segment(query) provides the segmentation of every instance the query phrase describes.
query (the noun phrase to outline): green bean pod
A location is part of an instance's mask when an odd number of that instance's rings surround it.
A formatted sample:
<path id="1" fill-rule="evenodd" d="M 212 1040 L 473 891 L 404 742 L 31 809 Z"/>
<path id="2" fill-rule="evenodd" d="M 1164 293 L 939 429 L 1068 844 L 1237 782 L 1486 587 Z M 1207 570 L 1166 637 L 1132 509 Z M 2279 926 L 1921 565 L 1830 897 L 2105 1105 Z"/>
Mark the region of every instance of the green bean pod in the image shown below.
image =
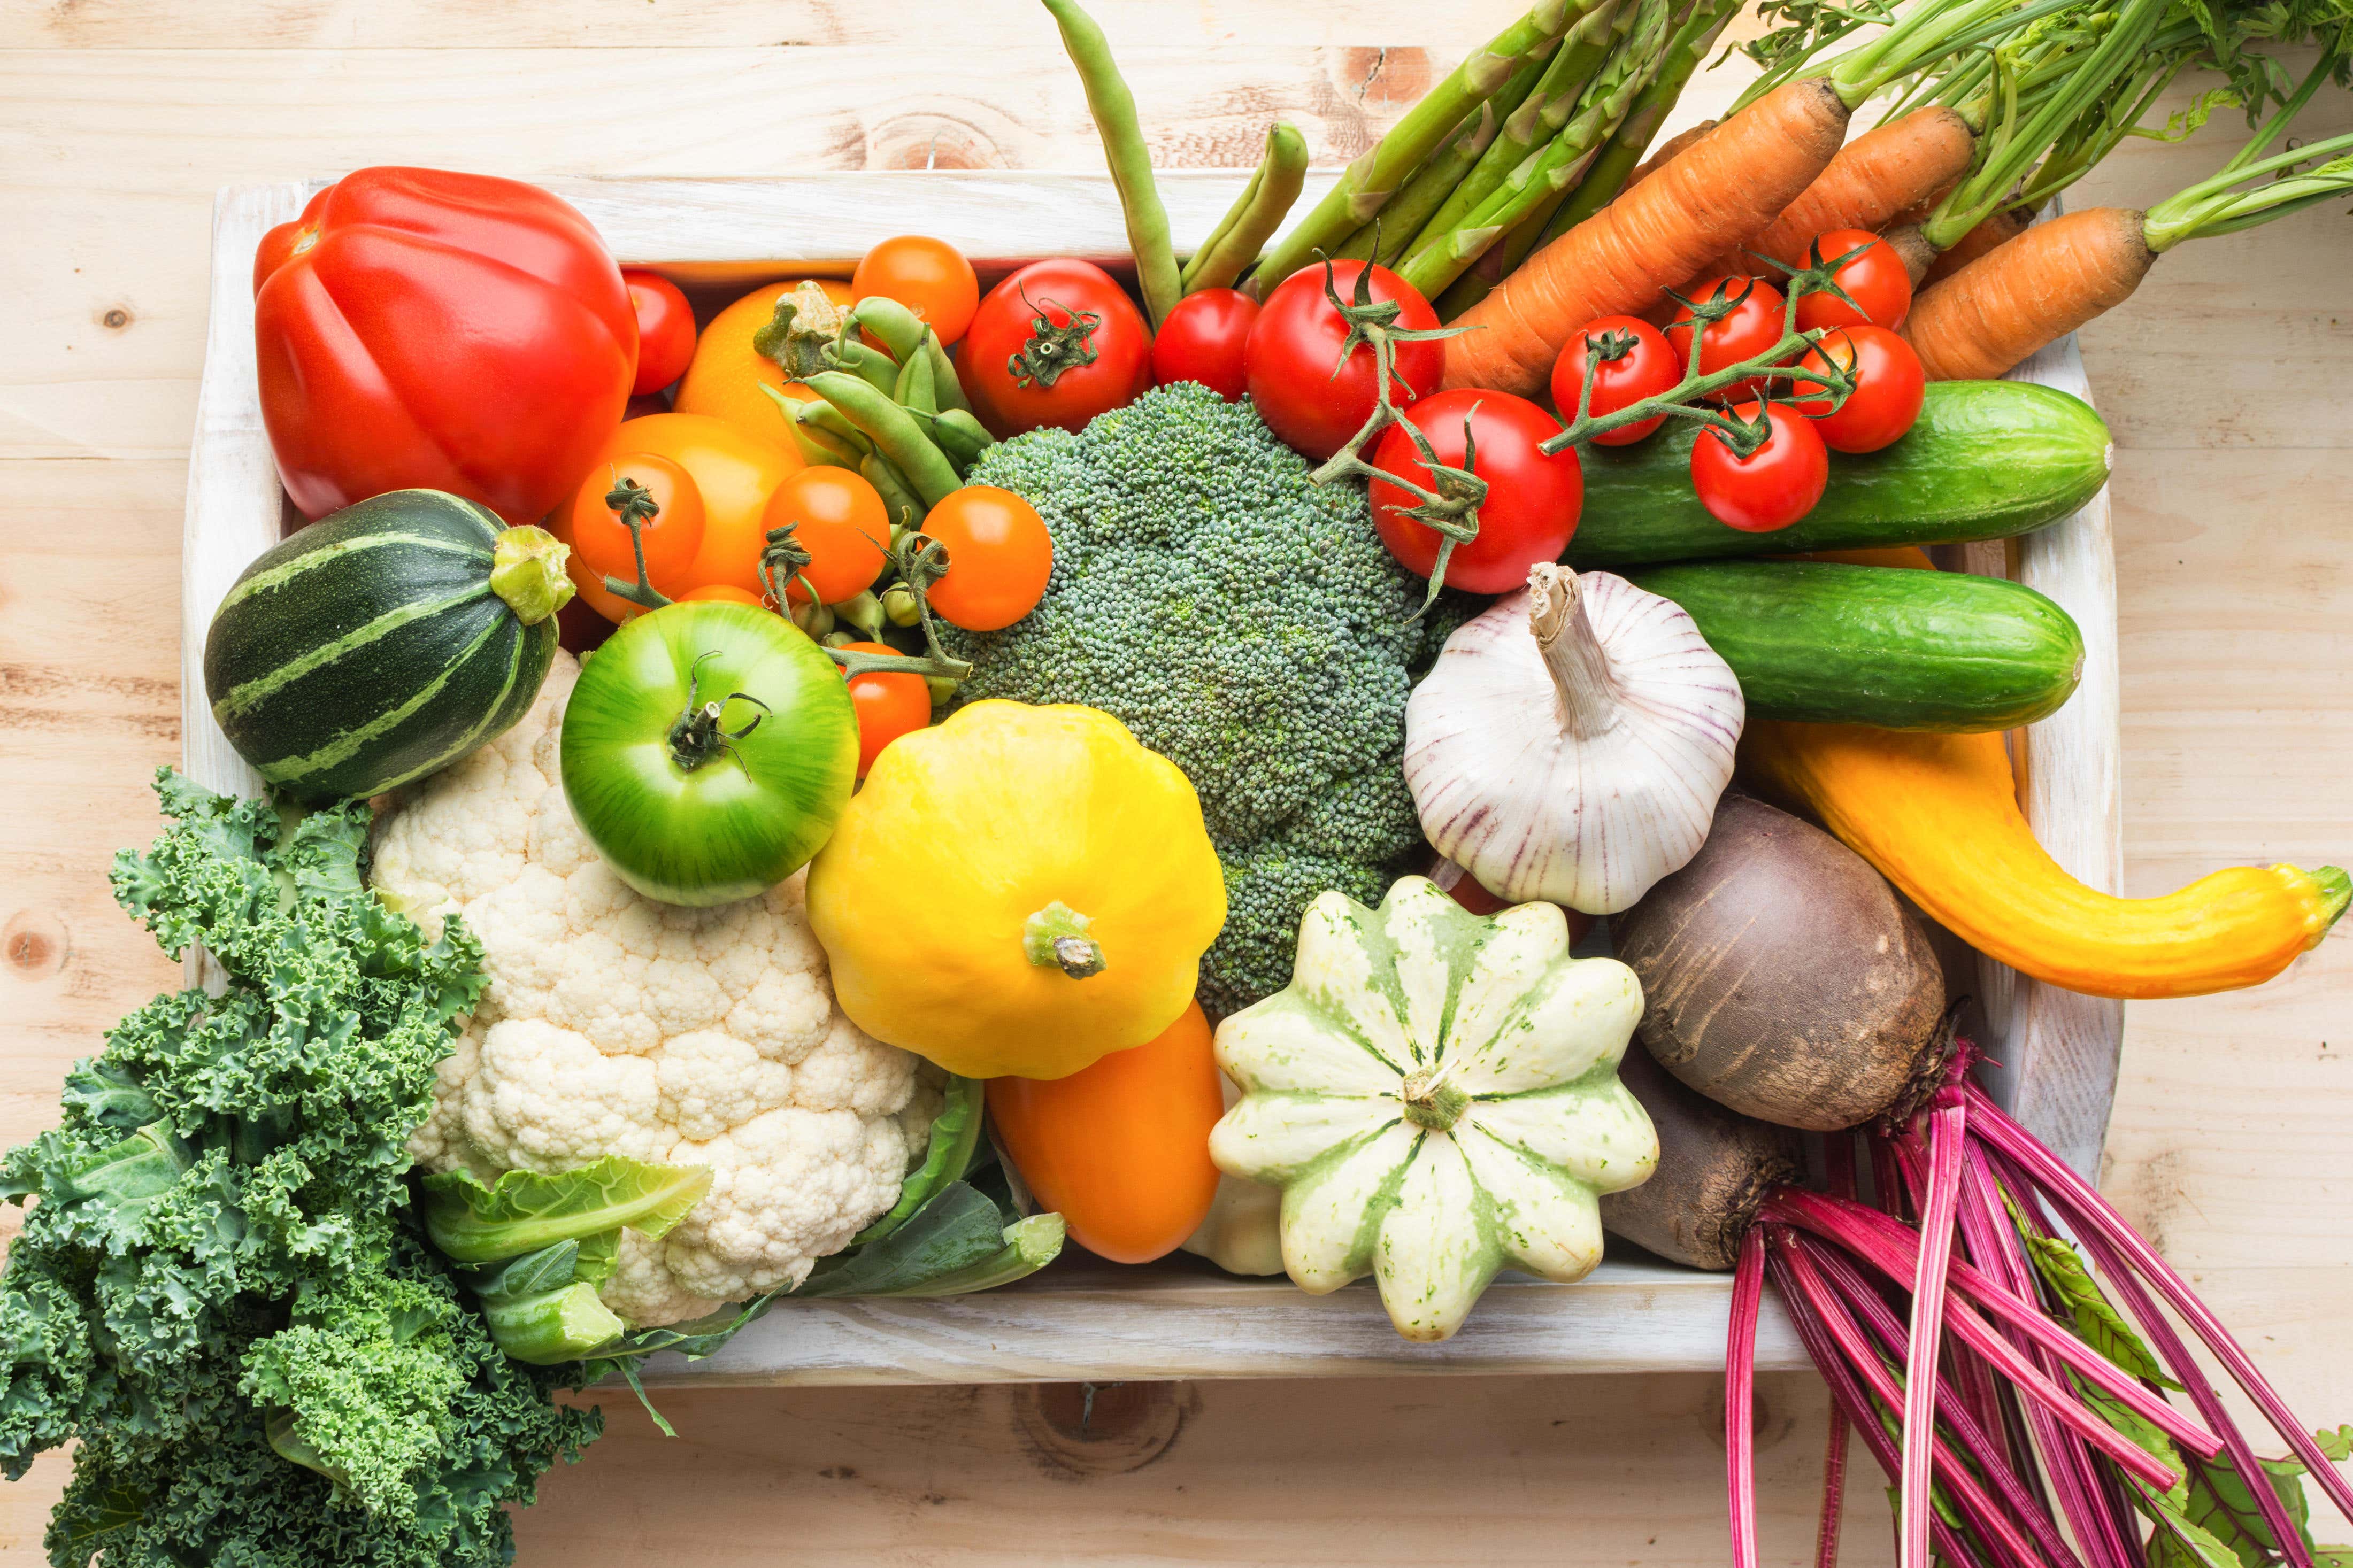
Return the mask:
<path id="1" fill-rule="evenodd" d="M 960 472 L 965 472 L 987 447 L 995 444 L 995 439 L 973 416 L 964 410 L 944 410 L 926 425 L 931 437 Z"/>
<path id="2" fill-rule="evenodd" d="M 869 296 L 857 300 L 850 312 L 858 326 L 872 333 L 894 360 L 903 366 L 920 347 L 925 325 L 905 304 L 885 296 Z"/>
<path id="3" fill-rule="evenodd" d="M 819 401 L 796 398 L 763 383 L 761 388 L 777 405 L 804 462 L 811 466 L 832 466 L 856 470 L 862 456 L 872 448 L 869 443 L 826 405 Z"/>
<path id="4" fill-rule="evenodd" d="M 886 393 L 879 394 L 862 379 L 839 372 L 827 372 L 809 378 L 807 383 L 873 443 L 879 454 L 892 462 L 928 504 L 935 504 L 962 484 L 952 464 L 924 433 L 917 419 Z"/>
<path id="5" fill-rule="evenodd" d="M 894 392 L 899 368 L 897 363 L 885 352 L 850 337 L 837 340 L 820 352 L 832 372 L 852 374 L 888 397 Z M 804 378 L 806 384 L 813 384 L 816 376 Z"/>
<path id="6" fill-rule="evenodd" d="M 969 403 L 961 386 L 955 367 L 937 332 L 926 327 L 922 352 L 932 363 L 932 377 L 935 403 L 941 412 L 952 410 L 969 412 Z"/>
<path id="7" fill-rule="evenodd" d="M 1098 24 L 1073 0 L 1042 0 L 1058 25 L 1066 52 L 1080 75 L 1092 114 L 1103 143 L 1107 165 L 1120 197 L 1130 245 L 1150 322 L 1156 328 L 1183 296 L 1166 209 L 1157 192 L 1134 98 L 1123 79 Z"/>
<path id="8" fill-rule="evenodd" d="M 893 393 L 893 400 L 902 407 L 920 416 L 934 416 L 937 410 L 932 363 L 929 356 L 923 353 L 920 341 L 902 363 Z"/>
<path id="9" fill-rule="evenodd" d="M 894 525 L 917 526 L 927 513 L 925 505 L 899 469 L 880 453 L 870 452 L 859 462 L 858 470 L 875 489 L 884 503 L 888 514 Z"/>
<path id="10" fill-rule="evenodd" d="M 1229 287 L 1258 257 L 1285 217 L 1303 187 L 1309 154 L 1303 135 L 1288 122 L 1278 121 L 1269 128 L 1266 148 L 1258 171 L 1241 200 L 1213 237 L 1194 258 L 1184 274 L 1186 292 Z"/>

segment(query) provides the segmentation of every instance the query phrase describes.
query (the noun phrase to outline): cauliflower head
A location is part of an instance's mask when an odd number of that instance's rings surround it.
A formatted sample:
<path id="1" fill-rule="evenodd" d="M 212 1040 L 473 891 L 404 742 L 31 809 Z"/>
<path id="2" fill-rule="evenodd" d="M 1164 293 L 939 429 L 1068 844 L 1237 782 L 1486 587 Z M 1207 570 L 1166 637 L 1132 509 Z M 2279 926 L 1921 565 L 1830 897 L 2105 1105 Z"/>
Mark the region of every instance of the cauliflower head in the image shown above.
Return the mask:
<path id="1" fill-rule="evenodd" d="M 942 1101 L 916 1057 L 867 1037 L 834 1005 L 824 954 L 807 925 L 799 875 L 754 900 L 702 910 L 645 899 L 613 874 L 575 824 L 559 782 L 560 720 L 579 666 L 560 653 L 532 710 L 507 733 L 414 789 L 377 838 L 372 877 L 379 895 L 433 931 L 454 911 L 480 940 L 488 986 L 438 1077 L 432 1113 L 410 1142 L 414 1157 L 435 1172 L 464 1168 L 488 1182 L 508 1168 L 558 1173 L 610 1154 L 712 1169 L 712 1190 L 665 1238 L 623 1232 L 618 1268 L 600 1294 L 617 1314 L 639 1328 L 692 1320 L 763 1291 L 793 1287 L 890 1207 Z"/>

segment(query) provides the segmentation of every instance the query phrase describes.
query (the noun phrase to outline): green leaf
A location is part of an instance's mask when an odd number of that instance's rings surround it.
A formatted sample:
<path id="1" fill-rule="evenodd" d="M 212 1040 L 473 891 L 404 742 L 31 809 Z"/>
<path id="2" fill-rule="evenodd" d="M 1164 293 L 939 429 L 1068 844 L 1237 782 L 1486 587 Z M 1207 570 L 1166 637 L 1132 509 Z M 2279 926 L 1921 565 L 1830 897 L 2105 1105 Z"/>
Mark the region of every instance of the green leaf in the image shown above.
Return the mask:
<path id="1" fill-rule="evenodd" d="M 551 1366 L 587 1359 L 626 1336 L 627 1324 L 600 1300 L 594 1284 L 579 1281 L 532 1295 L 483 1300 L 480 1309 L 500 1350 L 514 1360 L 533 1365 Z"/>
<path id="2" fill-rule="evenodd" d="M 447 1256 L 459 1263 L 484 1263 L 527 1254 L 565 1239 L 580 1241 L 625 1226 L 650 1237 L 661 1237 L 676 1225 L 709 1189 L 712 1174 L 706 1167 L 654 1165 L 619 1155 L 609 1155 L 588 1165 L 552 1175 L 510 1169 L 490 1187 L 462 1170 L 427 1177 L 422 1184 L 424 1214 L 430 1239 Z"/>
<path id="3" fill-rule="evenodd" d="M 2066 1306 L 2077 1336 L 2121 1370 L 2137 1378 L 2178 1391 L 2182 1385 L 2167 1376 L 2162 1363 L 2108 1300 L 2073 1247 L 2061 1239 L 2021 1227 L 2037 1272 Z"/>
<path id="4" fill-rule="evenodd" d="M 863 1246 L 890 1236 L 949 1184 L 966 1174 L 980 1140 L 984 1121 L 985 1087 L 981 1079 L 951 1075 L 943 1109 L 931 1126 L 925 1156 L 920 1166 L 904 1179 L 892 1208 L 852 1240 L 852 1247 Z"/>
<path id="5" fill-rule="evenodd" d="M 2316 1429 L 2314 1435 L 2321 1452 L 2329 1458 L 2339 1462 L 2353 1458 L 2353 1424 L 2340 1426 L 2333 1429 Z"/>
<path id="6" fill-rule="evenodd" d="M 1065 1224 L 1060 1213 L 1045 1213 L 1022 1219 L 1004 1228 L 1000 1251 L 965 1268 L 890 1293 L 896 1297 L 914 1299 L 947 1297 L 993 1289 L 1035 1273 L 1058 1257 L 1065 1238 Z"/>
<path id="7" fill-rule="evenodd" d="M 998 1206 L 967 1184 L 953 1183 L 899 1230 L 880 1241 L 820 1261 L 807 1280 L 789 1295 L 794 1299 L 955 1293 L 937 1287 L 952 1277 L 978 1278 L 1004 1266 L 1006 1249 L 1025 1245 L 1033 1252 L 1044 1244 L 1044 1228 L 1025 1232 L 1025 1243 L 1016 1243 Z M 1023 1273 L 1032 1270 L 1059 1252 L 1060 1238 L 1057 1234 L 1045 1256 Z M 963 1285 L 962 1289 L 987 1288 L 982 1285 Z"/>
<path id="8" fill-rule="evenodd" d="M 127 1132 L 156 1121 L 160 1112 L 153 1097 L 128 1068 L 106 1056 L 77 1061 L 67 1078 L 61 1101 L 69 1117 L 79 1121 Z"/>

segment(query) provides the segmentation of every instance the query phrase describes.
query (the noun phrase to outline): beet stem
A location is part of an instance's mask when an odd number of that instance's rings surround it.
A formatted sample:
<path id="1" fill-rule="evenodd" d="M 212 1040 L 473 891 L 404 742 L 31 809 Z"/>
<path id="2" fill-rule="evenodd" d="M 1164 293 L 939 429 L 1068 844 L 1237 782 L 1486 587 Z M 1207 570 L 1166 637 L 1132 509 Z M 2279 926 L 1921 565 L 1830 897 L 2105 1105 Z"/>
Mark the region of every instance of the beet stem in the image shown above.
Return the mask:
<path id="1" fill-rule="evenodd" d="M 1815 1568 L 1836 1568 L 1839 1560 L 1845 1476 L 1849 1447 L 1850 1426 L 1841 1409 L 1833 1401 L 1829 1409 L 1823 1468 L 1823 1497 L 1818 1522 Z"/>
<path id="2" fill-rule="evenodd" d="M 1725 1414 L 1728 1503 L 1732 1545 L 1732 1568 L 1758 1568 L 1755 1503 L 1754 1434 L 1755 1345 L 1760 1310 L 1765 1259 L 1762 1228 L 1752 1225 L 1744 1237 L 1734 1279 L 1725 1362 L 1726 1386 Z"/>
<path id="3" fill-rule="evenodd" d="M 2136 1268 L 2204 1342 L 2287 1443 L 2343 1514 L 2353 1520 L 2353 1489 L 2224 1327 L 2166 1261 L 2094 1190 L 1971 1085 L 1967 1091 L 1991 1143 L 2011 1157 L 2035 1187 L 2052 1195 L 2074 1219 L 2083 1236 L 2099 1235 L 2115 1253 Z M 2256 1485 L 2261 1471 L 2249 1472 L 2250 1487 L 2261 1495 L 2270 1489 Z M 2221 1445 L 2201 1455 L 2211 1458 Z"/>
<path id="4" fill-rule="evenodd" d="M 1929 1568 L 1928 1530 L 1931 1447 L 1925 1439 L 1933 1436 L 1947 1281 L 1959 1194 L 1962 1142 L 1967 1131 L 1966 1101 L 1957 1099 L 1940 1104 L 1925 1118 L 1928 1148 L 1927 1169 L 1921 1198 L 1921 1238 L 1913 1276 L 1909 1342 L 1905 1359 L 1906 1379 L 1902 1399 L 1904 1468 L 1899 1494 L 1902 1568 Z"/>

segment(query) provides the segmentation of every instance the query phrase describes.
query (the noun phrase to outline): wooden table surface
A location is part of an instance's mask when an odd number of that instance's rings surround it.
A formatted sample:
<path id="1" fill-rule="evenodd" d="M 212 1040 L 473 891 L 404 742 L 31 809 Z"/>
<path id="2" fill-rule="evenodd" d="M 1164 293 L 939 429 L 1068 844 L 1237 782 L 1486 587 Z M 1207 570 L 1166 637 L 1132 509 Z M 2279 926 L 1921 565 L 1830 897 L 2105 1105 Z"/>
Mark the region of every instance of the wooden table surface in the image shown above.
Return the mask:
<path id="1" fill-rule="evenodd" d="M 824 167 L 1100 167 L 1082 100 L 1042 11 L 1008 0 L 11 0 L 0 8 L 0 166 L 11 235 L 0 263 L 0 1143 L 16 1143 L 52 1121 L 61 1071 L 176 971 L 108 900 L 108 858 L 156 826 L 147 777 L 179 754 L 178 557 L 185 461 L 205 335 L 207 222 L 216 187 L 400 161 L 515 174 L 756 174 Z M 608 1400 L 613 1430 L 579 1467 L 550 1478 L 521 1528 L 524 1567 L 1107 1563 L 1714 1563 L 1724 1560 L 1719 1383 L 1696 1375 L 1132 1385 L 1098 1392 L 1089 1420 L 1074 1387 L 710 1392 L 668 1397 L 674 1441 Z M 2158 893 L 2226 862 L 2338 862 L 2353 852 L 2353 226 L 2327 206 L 2250 235 L 2198 242 L 2163 259 L 2136 300 L 2083 334 L 2094 390 L 2113 429 L 2124 664 L 2128 892 Z M 2353 947 L 2341 930 L 2286 976 L 2253 994 L 2132 1006 L 2105 1187 L 2237 1329 L 2301 1413 L 2319 1423 L 2353 1418 L 2353 1361 L 2342 1303 L 2353 1280 L 2347 1080 L 2353 1071 Z M 1096 6 L 1134 87 L 1160 163 L 1248 163 L 1272 113 L 1295 119 L 1323 162 L 1348 158 L 1521 0 L 1102 0 Z M 1810 1545 L 1823 1405 L 1810 1377 L 1768 1378 L 1759 1409 L 1767 1562 L 1795 1563 Z M 2075 198 L 2139 206 L 2203 175 L 2237 134 L 2221 121 L 2189 146 L 2129 143 Z M 66 1463 L 53 1455 L 0 1497 L 0 1560 L 30 1564 Z M 1847 1539 L 1856 1563 L 1887 1560 L 1886 1516 L 1873 1476 L 1856 1482 Z M 2310 115 L 2309 135 L 2353 127 L 2341 96 Z"/>

